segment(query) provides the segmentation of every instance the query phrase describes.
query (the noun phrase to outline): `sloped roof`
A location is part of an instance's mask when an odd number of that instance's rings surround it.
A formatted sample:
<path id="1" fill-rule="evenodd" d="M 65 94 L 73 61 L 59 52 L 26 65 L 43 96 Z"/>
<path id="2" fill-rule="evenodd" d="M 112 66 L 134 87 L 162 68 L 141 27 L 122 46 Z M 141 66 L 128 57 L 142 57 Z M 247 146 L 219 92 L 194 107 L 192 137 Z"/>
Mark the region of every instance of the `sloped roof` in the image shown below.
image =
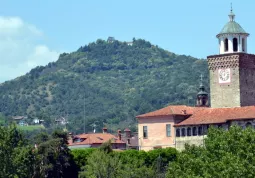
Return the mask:
<path id="1" fill-rule="evenodd" d="M 176 126 L 197 125 L 208 124 L 213 124 L 224 123 L 231 120 L 238 120 L 251 119 L 255 118 L 255 106 L 248 106 L 244 107 L 224 108 L 205 108 L 196 112 L 191 116 L 185 120 L 177 124 L 174 125 Z"/>
<path id="2" fill-rule="evenodd" d="M 115 136 L 109 133 L 90 133 L 88 134 L 82 134 L 74 136 L 74 139 L 78 139 L 79 138 L 84 141 L 78 142 L 73 142 L 73 144 L 71 140 L 69 140 L 69 146 L 72 145 L 86 145 L 97 144 L 101 144 L 110 140 L 111 140 L 112 143 L 124 143 L 124 144 L 126 143 L 120 140 Z"/>
<path id="3" fill-rule="evenodd" d="M 228 34 L 232 33 L 237 34 L 248 34 L 238 23 L 234 21 L 231 21 L 227 23 L 223 28 L 219 34 Z"/>
<path id="4" fill-rule="evenodd" d="M 12 118 L 15 120 L 19 120 L 26 119 L 28 117 L 26 116 L 13 116 Z"/>
<path id="5" fill-rule="evenodd" d="M 184 115 L 182 116 L 192 115 L 195 111 L 200 110 L 202 109 L 197 107 L 192 107 L 184 105 L 171 105 L 164 108 L 151 112 L 136 116 L 136 118 L 143 118 L 152 117 L 156 117 L 163 116 L 161 117 L 176 115 Z"/>

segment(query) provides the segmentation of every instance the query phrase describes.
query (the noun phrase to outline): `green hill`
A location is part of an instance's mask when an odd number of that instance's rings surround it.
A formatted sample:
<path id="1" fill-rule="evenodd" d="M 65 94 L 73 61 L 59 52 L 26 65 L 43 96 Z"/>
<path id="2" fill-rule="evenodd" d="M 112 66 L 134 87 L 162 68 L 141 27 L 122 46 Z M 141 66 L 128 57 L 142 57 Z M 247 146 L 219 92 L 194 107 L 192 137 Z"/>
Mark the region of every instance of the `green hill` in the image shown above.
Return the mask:
<path id="1" fill-rule="evenodd" d="M 202 73 L 205 77 L 205 85 L 208 86 L 208 73 L 207 64 L 205 60 L 193 58 L 191 56 L 179 55 L 169 52 L 151 44 L 151 43 L 141 39 L 133 40 L 132 46 L 124 42 L 115 41 L 111 43 L 99 39 L 97 41 L 81 47 L 75 52 L 69 54 L 65 53 L 61 54 L 57 62 L 50 63 L 44 67 L 40 66 L 33 69 L 25 75 L 13 80 L 0 84 L 0 112 L 8 116 L 23 115 L 42 117 L 46 122 L 47 127 L 53 125 L 55 118 L 63 116 L 68 118 L 68 128 L 76 132 L 83 131 L 84 115 L 86 122 L 86 131 L 92 130 L 91 124 L 95 121 L 99 131 L 105 123 L 110 129 L 123 128 L 129 126 L 133 127 L 136 120 L 134 116 L 163 107 L 169 104 L 185 104 L 194 105 L 196 94 L 198 90 L 200 74 Z"/>

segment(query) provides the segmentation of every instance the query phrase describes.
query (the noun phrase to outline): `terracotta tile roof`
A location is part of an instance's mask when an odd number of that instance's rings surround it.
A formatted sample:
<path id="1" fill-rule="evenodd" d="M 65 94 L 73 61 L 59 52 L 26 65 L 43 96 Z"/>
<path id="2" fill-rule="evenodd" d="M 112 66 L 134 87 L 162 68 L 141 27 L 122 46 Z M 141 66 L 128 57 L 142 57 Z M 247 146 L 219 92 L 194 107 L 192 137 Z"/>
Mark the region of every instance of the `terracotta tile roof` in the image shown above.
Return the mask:
<path id="1" fill-rule="evenodd" d="M 109 133 L 91 133 L 89 134 L 82 134 L 74 136 L 73 140 L 75 140 L 79 139 L 81 141 L 79 142 L 72 142 L 72 140 L 69 140 L 68 142 L 69 146 L 74 145 L 86 145 L 97 144 L 101 144 L 110 140 L 113 142 L 111 143 L 121 143 L 125 144 L 126 143 L 120 140 L 115 136 Z"/>
<path id="2" fill-rule="evenodd" d="M 140 118 L 153 117 L 163 116 L 180 115 L 192 115 L 195 111 L 203 109 L 200 107 L 192 107 L 184 105 L 171 105 L 166 107 L 155 111 L 140 115 L 136 116 L 136 118 Z"/>
<path id="3" fill-rule="evenodd" d="M 255 118 L 255 106 L 247 106 L 245 107 L 223 108 L 205 108 L 196 112 L 191 116 L 185 120 L 177 124 L 174 125 L 176 126 L 195 125 L 207 124 L 211 124 L 224 123 L 228 121 L 235 120 L 239 120 L 250 119 Z"/>

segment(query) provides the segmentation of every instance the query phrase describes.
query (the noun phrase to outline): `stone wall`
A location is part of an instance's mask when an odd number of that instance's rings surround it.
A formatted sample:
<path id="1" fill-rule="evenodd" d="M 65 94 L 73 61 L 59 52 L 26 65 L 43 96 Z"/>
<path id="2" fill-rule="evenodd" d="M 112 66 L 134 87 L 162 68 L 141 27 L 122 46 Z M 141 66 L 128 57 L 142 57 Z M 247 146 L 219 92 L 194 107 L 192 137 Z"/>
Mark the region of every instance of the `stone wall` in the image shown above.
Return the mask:
<path id="1" fill-rule="evenodd" d="M 200 136 L 191 136 L 187 137 L 189 136 L 183 137 L 176 137 L 176 149 L 179 150 L 183 150 L 185 148 L 185 144 L 200 146 L 203 146 L 204 142 L 204 137 L 205 139 L 206 135 L 202 135 Z"/>
<path id="2" fill-rule="evenodd" d="M 241 105 L 242 106 L 246 106 L 255 105 L 255 55 L 247 54 L 244 54 L 240 55 L 240 72 L 239 70 L 240 76 L 240 95 L 241 101 L 240 99 Z"/>
<path id="3" fill-rule="evenodd" d="M 230 54 L 218 55 L 212 56 L 208 56 L 208 64 L 210 76 L 210 86 L 211 106 L 212 108 L 229 107 L 234 107 L 255 105 L 255 55 L 243 53 L 234 53 Z M 230 68 L 230 72 L 231 82 L 229 83 L 220 84 L 219 81 L 218 69 L 223 69 Z"/>
<path id="4" fill-rule="evenodd" d="M 210 90 L 211 106 L 212 108 L 231 107 L 236 107 L 240 106 L 240 96 L 239 69 L 239 54 L 227 54 L 225 55 L 208 56 L 208 65 L 210 77 Z M 225 68 L 230 68 L 230 78 L 231 82 L 229 83 L 220 84 L 219 82 L 219 78 L 218 69 L 227 69 Z"/>

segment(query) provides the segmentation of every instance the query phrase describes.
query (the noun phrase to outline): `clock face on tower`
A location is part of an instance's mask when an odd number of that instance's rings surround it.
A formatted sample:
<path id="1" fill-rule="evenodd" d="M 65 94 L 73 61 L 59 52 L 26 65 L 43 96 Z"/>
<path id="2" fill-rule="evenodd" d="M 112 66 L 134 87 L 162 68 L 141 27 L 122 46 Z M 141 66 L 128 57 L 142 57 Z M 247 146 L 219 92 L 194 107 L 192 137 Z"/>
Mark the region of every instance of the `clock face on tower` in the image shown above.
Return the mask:
<path id="1" fill-rule="evenodd" d="M 231 82 L 230 78 L 231 80 L 230 72 L 230 68 L 226 68 L 228 69 L 218 69 L 218 73 L 219 83 L 230 83 Z"/>

